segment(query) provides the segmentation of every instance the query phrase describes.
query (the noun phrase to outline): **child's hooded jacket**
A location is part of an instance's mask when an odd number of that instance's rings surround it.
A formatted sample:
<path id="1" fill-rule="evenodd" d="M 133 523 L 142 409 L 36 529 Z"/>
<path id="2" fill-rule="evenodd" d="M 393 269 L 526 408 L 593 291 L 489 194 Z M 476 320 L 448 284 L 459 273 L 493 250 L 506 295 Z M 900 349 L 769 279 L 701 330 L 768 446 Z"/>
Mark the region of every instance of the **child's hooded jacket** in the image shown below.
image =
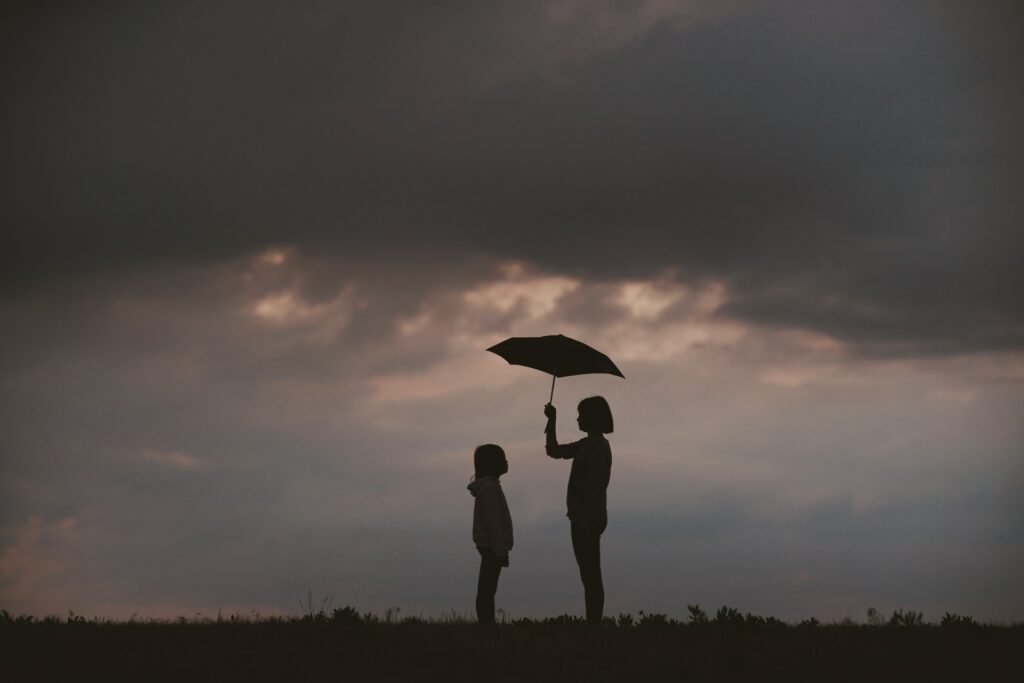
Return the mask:
<path id="1" fill-rule="evenodd" d="M 483 476 L 473 480 L 467 487 L 475 499 L 473 522 L 473 542 L 479 547 L 489 547 L 497 556 L 506 555 L 513 545 L 513 530 L 510 512 L 503 491 L 497 478 L 493 476 Z"/>

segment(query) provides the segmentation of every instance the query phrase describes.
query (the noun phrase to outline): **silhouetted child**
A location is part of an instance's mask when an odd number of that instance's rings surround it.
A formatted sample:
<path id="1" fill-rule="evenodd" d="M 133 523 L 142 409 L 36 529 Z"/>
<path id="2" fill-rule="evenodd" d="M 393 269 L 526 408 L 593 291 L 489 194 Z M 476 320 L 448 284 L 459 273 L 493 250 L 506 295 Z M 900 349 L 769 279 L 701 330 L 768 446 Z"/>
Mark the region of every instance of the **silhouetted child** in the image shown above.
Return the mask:
<path id="1" fill-rule="evenodd" d="M 508 463 L 503 448 L 493 444 L 478 446 L 474 454 L 475 477 L 467 488 L 474 497 L 473 538 L 481 557 L 476 599 L 476 612 L 480 624 L 491 625 L 495 624 L 495 596 L 501 568 L 509 565 L 508 554 L 513 544 L 513 529 L 509 509 L 498 478 L 508 471 Z"/>
<path id="2" fill-rule="evenodd" d="M 570 520 L 572 545 L 584 589 L 587 622 L 594 624 L 601 624 L 605 599 L 600 558 L 600 538 L 608 524 L 607 503 L 607 489 L 610 479 L 612 456 L 610 446 L 604 435 L 613 432 L 614 426 L 610 408 L 604 397 L 592 396 L 579 402 L 577 422 L 579 429 L 588 435 L 584 438 L 568 444 L 559 444 L 556 435 L 557 410 L 551 403 L 545 404 L 544 413 L 548 420 L 546 428 L 546 452 L 551 458 L 572 460 L 567 492 L 567 515 Z"/>

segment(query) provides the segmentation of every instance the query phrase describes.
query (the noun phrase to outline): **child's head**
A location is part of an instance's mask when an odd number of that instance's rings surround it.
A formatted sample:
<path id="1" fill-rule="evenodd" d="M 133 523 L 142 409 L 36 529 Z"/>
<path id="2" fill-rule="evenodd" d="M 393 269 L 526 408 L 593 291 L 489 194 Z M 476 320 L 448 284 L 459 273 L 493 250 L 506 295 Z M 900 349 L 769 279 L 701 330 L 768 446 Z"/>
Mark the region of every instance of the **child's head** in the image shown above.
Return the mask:
<path id="1" fill-rule="evenodd" d="M 508 471 L 508 464 L 504 451 L 500 446 L 493 444 L 485 444 L 476 448 L 474 455 L 475 478 L 490 476 L 498 477 Z"/>
<path id="2" fill-rule="evenodd" d="M 583 399 L 578 406 L 578 416 L 577 420 L 580 430 L 589 434 L 597 432 L 604 434 L 608 434 L 614 431 L 613 417 L 607 401 L 602 396 L 593 396 Z"/>

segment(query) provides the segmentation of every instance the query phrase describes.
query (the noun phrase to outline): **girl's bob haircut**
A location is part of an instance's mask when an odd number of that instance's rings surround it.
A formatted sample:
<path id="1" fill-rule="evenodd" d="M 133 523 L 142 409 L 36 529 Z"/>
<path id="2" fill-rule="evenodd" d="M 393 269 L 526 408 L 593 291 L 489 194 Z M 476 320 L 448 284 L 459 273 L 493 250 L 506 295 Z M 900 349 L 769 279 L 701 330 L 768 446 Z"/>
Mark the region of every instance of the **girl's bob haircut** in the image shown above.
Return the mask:
<path id="1" fill-rule="evenodd" d="M 584 431 L 591 432 L 595 431 L 610 435 L 614 430 L 613 418 L 608 402 L 601 396 L 593 396 L 584 399 L 579 403 L 578 410 L 581 420 L 581 426 Z"/>
<path id="2" fill-rule="evenodd" d="M 500 446 L 493 444 L 486 444 L 477 447 L 474 453 L 474 459 L 475 477 L 478 478 L 486 476 L 498 476 L 503 473 L 506 458 L 505 453 Z"/>

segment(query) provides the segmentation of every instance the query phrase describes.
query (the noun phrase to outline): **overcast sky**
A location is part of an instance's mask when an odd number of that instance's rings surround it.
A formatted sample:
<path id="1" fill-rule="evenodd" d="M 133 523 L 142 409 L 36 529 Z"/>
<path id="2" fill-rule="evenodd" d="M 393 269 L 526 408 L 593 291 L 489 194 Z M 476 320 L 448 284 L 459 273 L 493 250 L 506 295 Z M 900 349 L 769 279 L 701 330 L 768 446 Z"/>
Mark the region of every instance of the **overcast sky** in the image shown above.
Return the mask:
<path id="1" fill-rule="evenodd" d="M 606 351 L 626 375 L 566 378 L 555 386 L 563 438 L 573 438 L 577 400 L 600 392 L 616 414 L 609 526 L 603 542 L 608 612 L 664 612 L 683 617 L 687 602 L 785 617 L 864 618 L 866 608 L 964 612 L 985 619 L 1024 619 L 1024 230 L 1024 90 L 1024 13 L 1018 2 L 858 2 L 710 0 L 559 0 L 550 2 L 69 3 L 6 5 L 0 20 L 0 221 L 4 230 L 0 281 L 0 607 L 16 612 L 115 616 L 295 612 L 308 591 L 360 609 L 433 615 L 471 609 L 478 561 L 470 536 L 472 450 L 485 441 L 504 445 L 511 464 L 503 483 L 517 531 L 510 567 L 502 576 L 497 603 L 513 617 L 583 611 L 563 506 L 568 467 L 542 453 L 547 376 L 502 362 L 484 349 L 506 337 L 563 332 Z"/>

